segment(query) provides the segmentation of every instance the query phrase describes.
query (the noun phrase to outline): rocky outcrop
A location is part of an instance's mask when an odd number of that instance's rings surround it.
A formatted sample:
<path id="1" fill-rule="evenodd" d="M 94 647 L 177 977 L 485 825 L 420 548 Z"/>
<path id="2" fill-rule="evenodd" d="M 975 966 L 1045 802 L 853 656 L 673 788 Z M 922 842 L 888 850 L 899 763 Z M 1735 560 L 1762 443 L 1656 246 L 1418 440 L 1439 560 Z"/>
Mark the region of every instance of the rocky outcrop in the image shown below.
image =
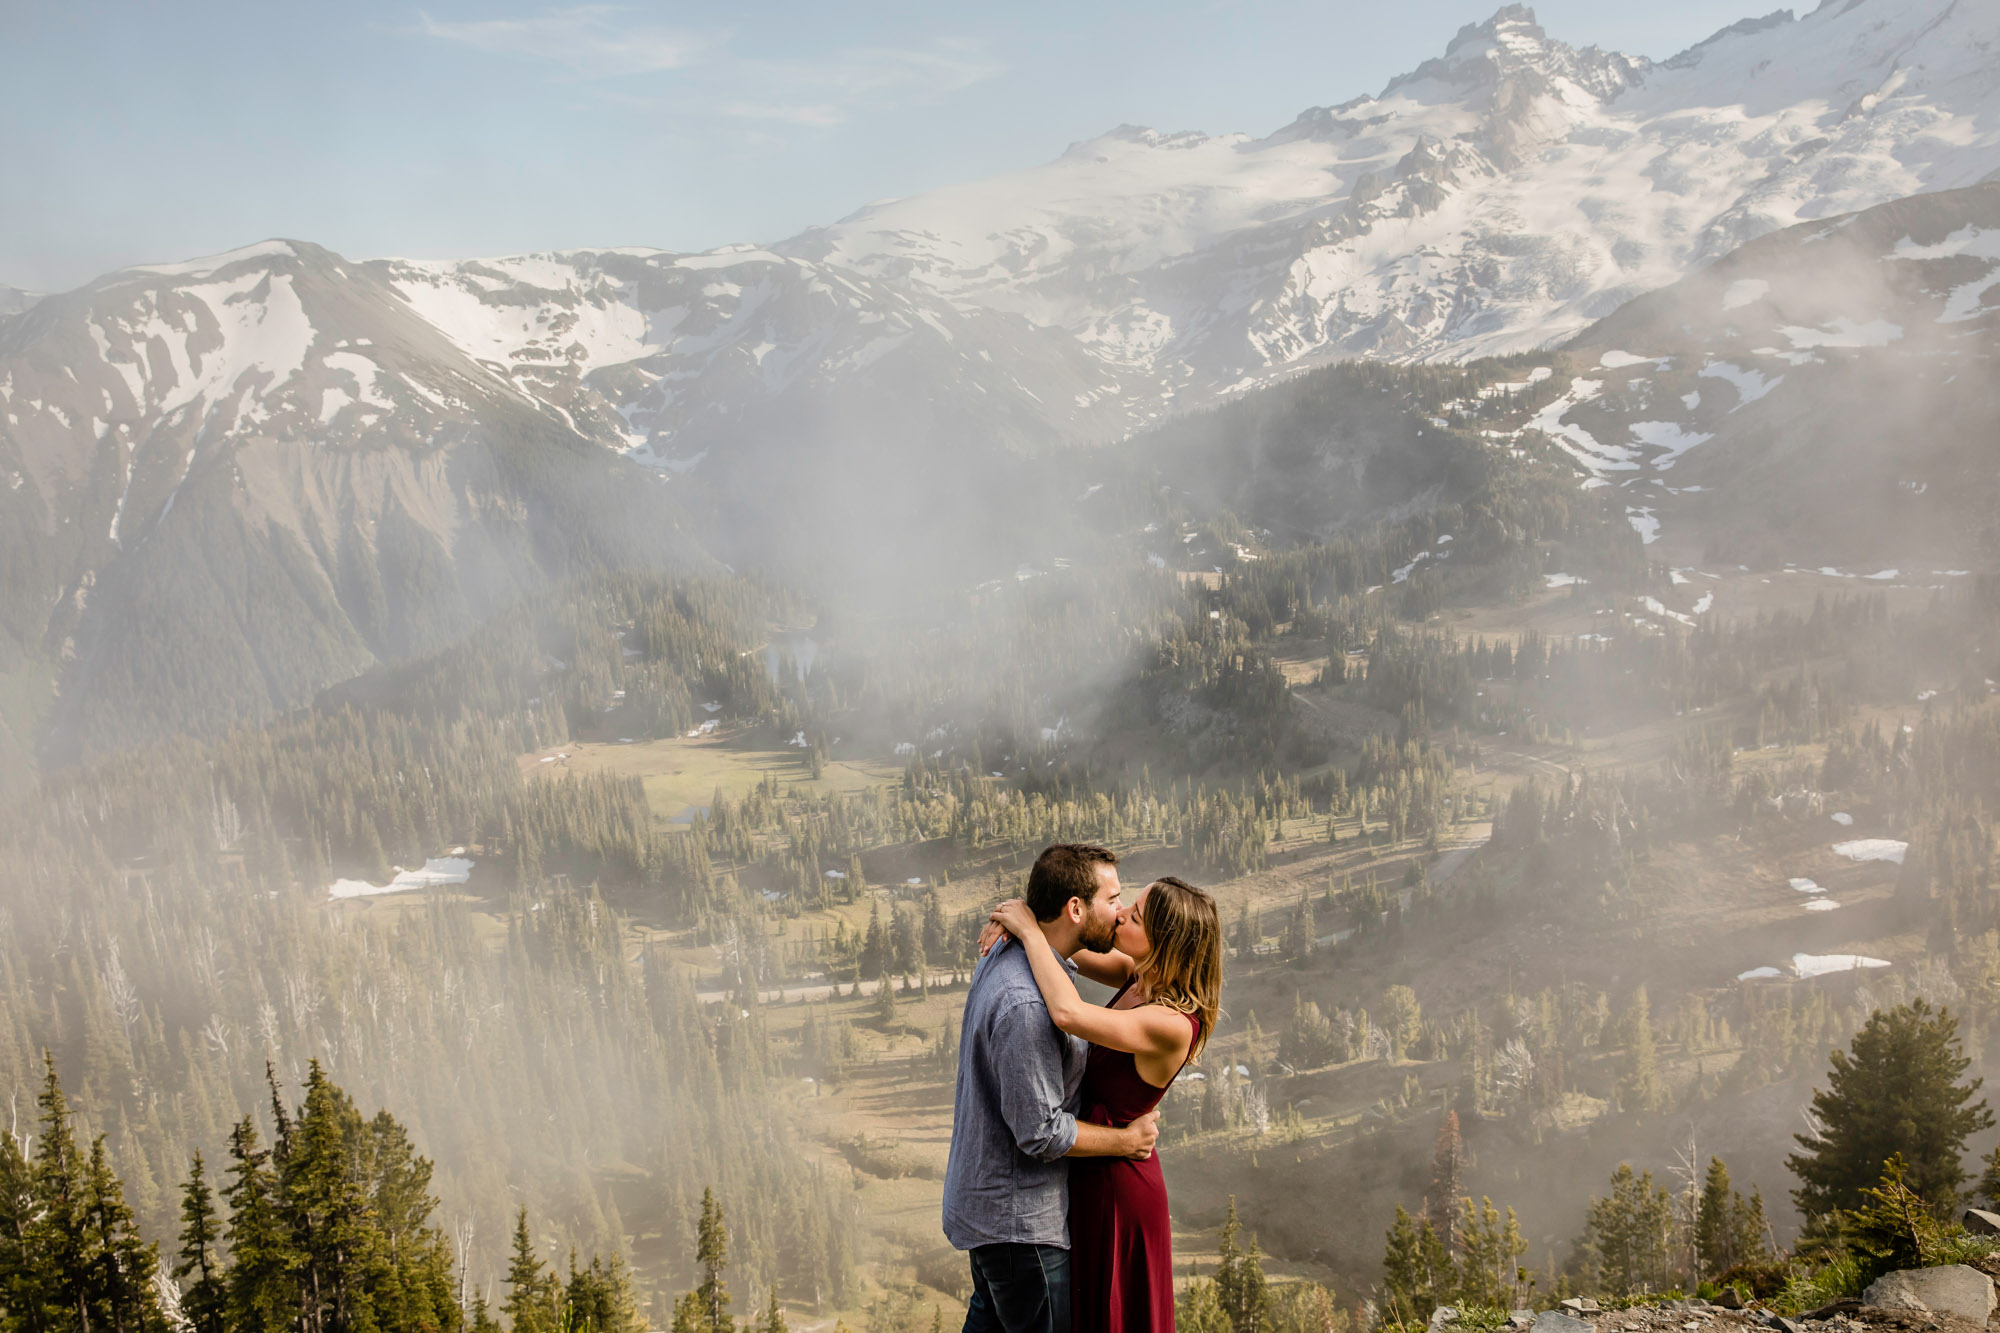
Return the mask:
<path id="1" fill-rule="evenodd" d="M 1983 1273 L 1966 1265 L 1949 1265 L 1929 1268 L 1901 1270 L 1884 1275 L 1868 1287 L 1863 1296 L 1864 1307 L 1952 1314 L 1984 1325 L 1995 1308 L 1994 1282 Z"/>

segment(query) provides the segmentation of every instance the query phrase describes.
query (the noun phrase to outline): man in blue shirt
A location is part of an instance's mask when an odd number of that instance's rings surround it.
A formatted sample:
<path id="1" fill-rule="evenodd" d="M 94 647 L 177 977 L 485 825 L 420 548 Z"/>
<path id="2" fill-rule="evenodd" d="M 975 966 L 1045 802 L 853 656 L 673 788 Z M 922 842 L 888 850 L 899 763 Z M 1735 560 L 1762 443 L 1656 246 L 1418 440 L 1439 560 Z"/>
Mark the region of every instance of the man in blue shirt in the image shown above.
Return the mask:
<path id="1" fill-rule="evenodd" d="M 964 1333 L 1067 1333 L 1070 1327 L 1067 1156 L 1150 1157 L 1157 1135 L 1157 1112 L 1120 1129 L 1078 1122 L 1073 1109 L 1089 1046 L 1054 1027 L 1021 946 L 1004 939 L 977 965 L 963 1015 L 952 1141 L 944 1187 L 943 1228 L 949 1242 L 969 1252 L 974 1285 Z M 1066 961 L 1080 949 L 1111 950 L 1120 896 L 1116 855 L 1103 847 L 1059 843 L 1043 850 L 1030 873 L 1024 897 L 1056 953 Z"/>

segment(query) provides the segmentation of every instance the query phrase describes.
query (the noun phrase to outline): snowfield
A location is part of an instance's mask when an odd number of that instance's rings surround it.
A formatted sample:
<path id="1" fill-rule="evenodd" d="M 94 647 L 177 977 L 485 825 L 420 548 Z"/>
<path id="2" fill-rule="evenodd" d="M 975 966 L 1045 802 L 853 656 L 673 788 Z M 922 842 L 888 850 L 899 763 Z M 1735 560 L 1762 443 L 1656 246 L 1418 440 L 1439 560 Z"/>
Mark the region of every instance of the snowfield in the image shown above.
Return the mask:
<path id="1" fill-rule="evenodd" d="M 1836 854 L 1858 862 L 1881 861 L 1902 865 L 1908 846 L 1907 842 L 1887 839 L 1860 839 L 1835 844 L 1833 850 Z"/>
<path id="2" fill-rule="evenodd" d="M 474 862 L 462 855 L 427 859 L 421 869 L 407 870 L 396 868 L 398 873 L 385 885 L 374 885 L 362 880 L 338 879 L 329 887 L 328 896 L 332 899 L 349 899 L 412 891 L 468 882 Z"/>

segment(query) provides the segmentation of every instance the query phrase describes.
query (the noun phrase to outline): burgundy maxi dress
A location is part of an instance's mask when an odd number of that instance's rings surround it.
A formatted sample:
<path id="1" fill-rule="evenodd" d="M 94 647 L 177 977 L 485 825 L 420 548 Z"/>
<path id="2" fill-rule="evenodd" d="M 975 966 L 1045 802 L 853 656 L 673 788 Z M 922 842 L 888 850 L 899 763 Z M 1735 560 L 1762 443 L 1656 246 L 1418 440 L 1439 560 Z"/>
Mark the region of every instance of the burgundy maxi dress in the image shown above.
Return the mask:
<path id="1" fill-rule="evenodd" d="M 1073 1333 L 1158 1333 L 1174 1329 L 1175 1302 L 1168 1203 L 1158 1152 L 1143 1162 L 1118 1157 L 1074 1158 L 1069 1177 Z M 1139 1075 L 1133 1054 L 1091 1045 L 1081 1086 L 1079 1119 L 1119 1128 L 1155 1108 L 1168 1089 L 1151 1086 Z M 1200 1019 L 1187 1015 L 1198 1039 Z"/>

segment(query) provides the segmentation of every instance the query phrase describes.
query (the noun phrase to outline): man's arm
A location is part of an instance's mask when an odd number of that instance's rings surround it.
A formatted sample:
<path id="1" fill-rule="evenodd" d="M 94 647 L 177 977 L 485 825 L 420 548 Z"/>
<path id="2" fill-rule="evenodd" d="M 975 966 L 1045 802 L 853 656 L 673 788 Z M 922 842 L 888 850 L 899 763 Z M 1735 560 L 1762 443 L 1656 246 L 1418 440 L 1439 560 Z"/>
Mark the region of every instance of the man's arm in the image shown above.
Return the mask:
<path id="1" fill-rule="evenodd" d="M 1155 1110 L 1140 1117 L 1122 1129 L 1078 1121 L 1076 1142 L 1067 1155 L 1073 1157 L 1121 1157 L 1142 1161 L 1151 1157 L 1158 1134 L 1159 1111 Z"/>
<path id="2" fill-rule="evenodd" d="M 997 1077 L 1001 1114 L 1020 1151 L 1042 1162 L 1053 1162 L 1070 1153 L 1076 1144 L 1080 1127 L 1075 1117 L 1064 1109 L 1065 1093 L 1059 1039 L 1043 1005 L 1026 998 L 993 1016 L 988 1033 L 988 1054 Z"/>

